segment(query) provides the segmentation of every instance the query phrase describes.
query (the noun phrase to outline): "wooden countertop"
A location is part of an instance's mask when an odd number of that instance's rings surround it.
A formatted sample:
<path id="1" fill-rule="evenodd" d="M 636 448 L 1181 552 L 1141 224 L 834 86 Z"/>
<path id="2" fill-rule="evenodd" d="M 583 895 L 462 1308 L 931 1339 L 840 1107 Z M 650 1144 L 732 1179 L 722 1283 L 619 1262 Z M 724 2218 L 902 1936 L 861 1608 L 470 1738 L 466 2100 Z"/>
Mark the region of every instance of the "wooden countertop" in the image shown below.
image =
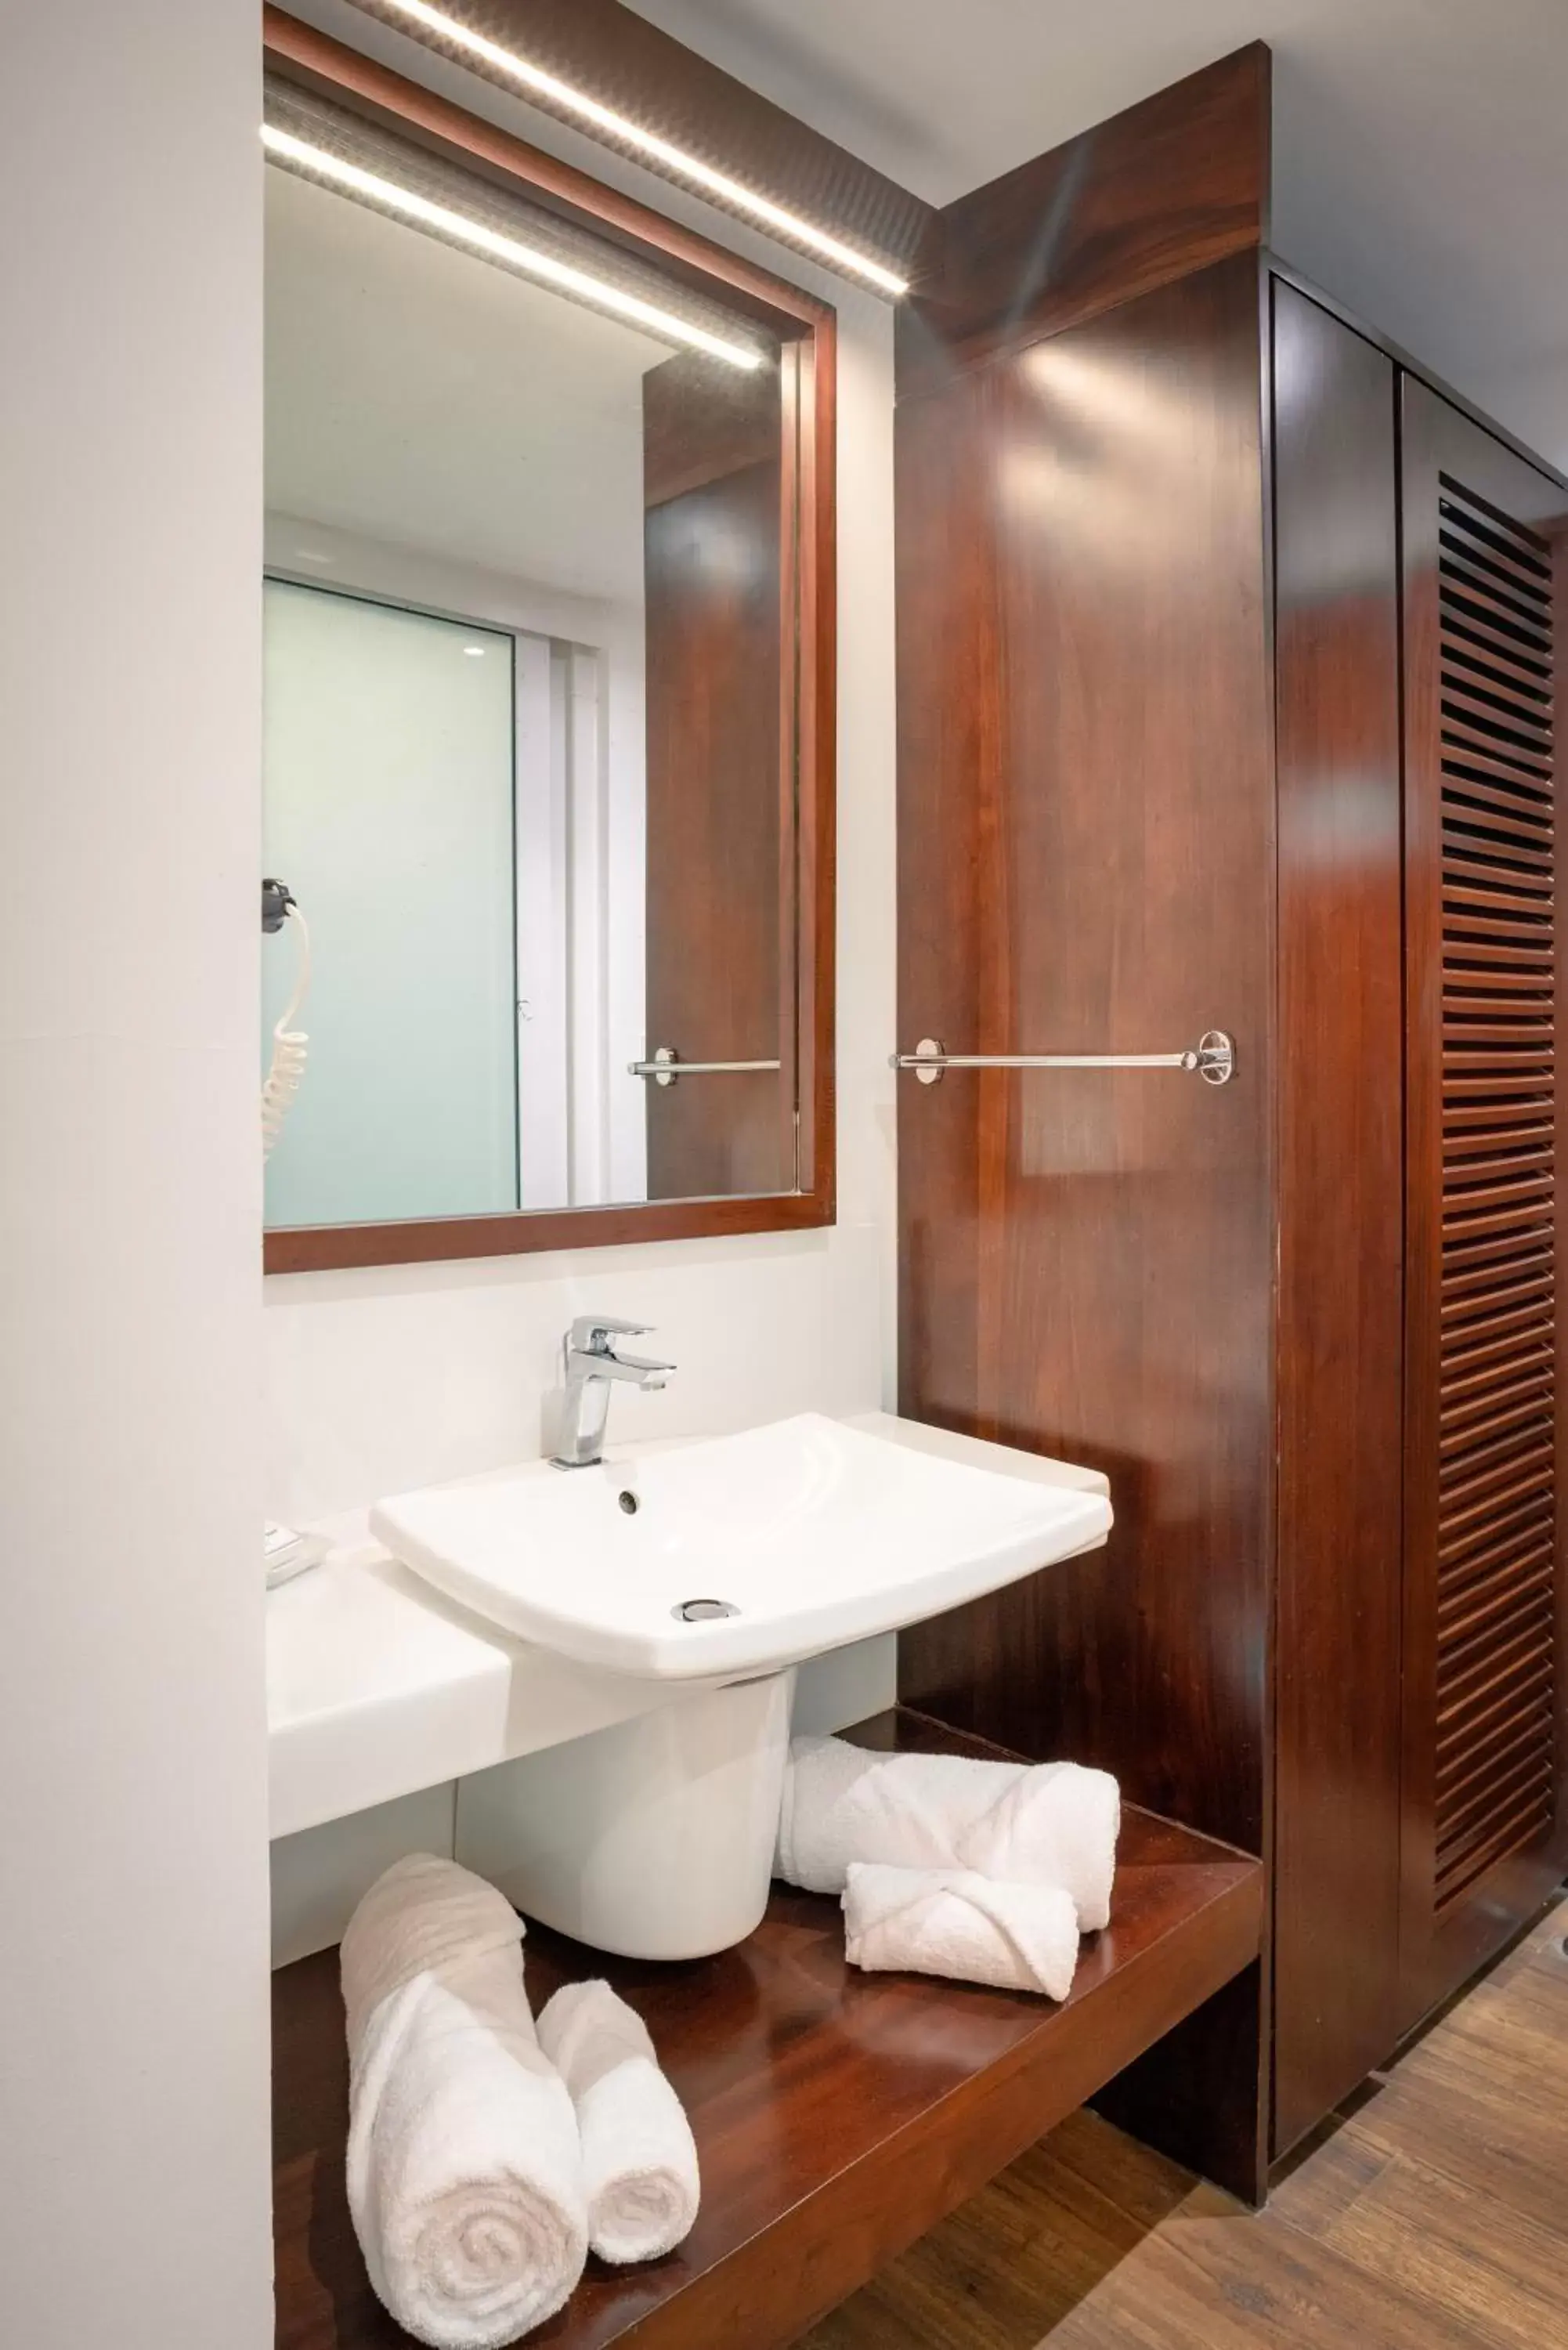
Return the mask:
<path id="1" fill-rule="evenodd" d="M 1244 1968 L 1259 1952 L 1263 1880 L 1260 1863 L 1147 1813 L 1126 1810 L 1111 1928 L 1087 1939 L 1067 2003 L 914 1976 L 862 1974 L 846 1965 L 838 1903 L 776 1887 L 763 1925 L 743 1945 L 709 1960 L 674 1965 L 609 1959 L 532 1926 L 524 1947 L 528 1988 L 536 2009 L 560 1981 L 602 1973 L 640 2011 L 691 2116 L 702 2163 L 704 2202 L 694 2233 L 675 2255 L 642 2270 L 611 2271 L 594 2260 L 566 2310 L 527 2339 L 551 2349 L 769 2350 L 789 2342 Z M 348 2076 L 335 1951 L 323 1952 L 275 1976 L 278 2350 L 387 2350 L 408 2340 L 373 2299 L 348 2218 L 343 2181 Z M 973 1742 L 903 1711 L 878 1717 L 847 1734 L 868 1745 L 962 1752 Z"/>

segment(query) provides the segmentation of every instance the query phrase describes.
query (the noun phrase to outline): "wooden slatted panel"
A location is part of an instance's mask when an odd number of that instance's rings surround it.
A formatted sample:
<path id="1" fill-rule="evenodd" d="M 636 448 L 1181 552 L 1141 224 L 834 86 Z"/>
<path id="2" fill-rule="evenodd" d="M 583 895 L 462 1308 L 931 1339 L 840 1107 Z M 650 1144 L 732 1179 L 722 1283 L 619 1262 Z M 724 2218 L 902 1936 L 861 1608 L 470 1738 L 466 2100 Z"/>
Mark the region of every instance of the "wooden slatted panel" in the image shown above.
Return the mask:
<path id="1" fill-rule="evenodd" d="M 1440 474 L 1438 541 L 1442 853 L 1442 1067 L 1443 1166 L 1437 1666 L 1436 1905 L 1441 1916 L 1499 1859 L 1535 1842 L 1552 1823 L 1556 1659 L 1554 1643 L 1554 1085 L 1552 580 L 1549 549 L 1538 536 L 1447 473 Z"/>

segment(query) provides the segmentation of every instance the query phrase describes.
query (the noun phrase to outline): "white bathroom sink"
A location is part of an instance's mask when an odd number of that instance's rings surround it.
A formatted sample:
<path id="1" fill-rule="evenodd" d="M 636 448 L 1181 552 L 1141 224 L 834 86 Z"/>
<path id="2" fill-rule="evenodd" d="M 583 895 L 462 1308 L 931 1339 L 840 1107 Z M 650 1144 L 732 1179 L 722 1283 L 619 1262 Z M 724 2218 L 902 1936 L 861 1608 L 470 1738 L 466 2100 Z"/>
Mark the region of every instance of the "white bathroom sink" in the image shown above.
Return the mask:
<path id="1" fill-rule="evenodd" d="M 940 1436 L 895 1420 L 883 1423 L 898 1440 L 810 1413 L 730 1436 L 632 1454 L 570 1472 L 541 1461 L 479 1482 L 425 1490 L 382 1502 L 371 1512 L 371 1530 L 395 1556 L 450 1597 L 510 1632 L 585 1664 L 656 1680 L 697 1680 L 779 1669 L 816 1653 L 944 1611 L 1106 1539 L 1112 1515 L 1105 1491 L 1039 1480 L 1036 1463 L 1002 1449 Z"/>

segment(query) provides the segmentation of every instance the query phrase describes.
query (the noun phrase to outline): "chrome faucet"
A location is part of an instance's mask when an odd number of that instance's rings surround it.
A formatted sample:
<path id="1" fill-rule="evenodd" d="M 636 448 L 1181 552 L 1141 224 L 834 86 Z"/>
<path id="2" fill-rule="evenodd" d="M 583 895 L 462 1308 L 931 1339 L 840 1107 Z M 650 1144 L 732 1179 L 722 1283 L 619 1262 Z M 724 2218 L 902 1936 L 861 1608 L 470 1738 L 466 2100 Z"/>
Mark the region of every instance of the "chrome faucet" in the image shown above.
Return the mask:
<path id="1" fill-rule="evenodd" d="M 607 1315 L 577 1316 L 563 1341 L 565 1377 L 558 1450 L 552 1457 L 554 1466 L 566 1470 L 596 1465 L 601 1458 L 612 1381 L 628 1382 L 645 1390 L 662 1390 L 675 1365 L 618 1353 L 614 1343 L 618 1338 L 645 1335 L 649 1326 Z"/>

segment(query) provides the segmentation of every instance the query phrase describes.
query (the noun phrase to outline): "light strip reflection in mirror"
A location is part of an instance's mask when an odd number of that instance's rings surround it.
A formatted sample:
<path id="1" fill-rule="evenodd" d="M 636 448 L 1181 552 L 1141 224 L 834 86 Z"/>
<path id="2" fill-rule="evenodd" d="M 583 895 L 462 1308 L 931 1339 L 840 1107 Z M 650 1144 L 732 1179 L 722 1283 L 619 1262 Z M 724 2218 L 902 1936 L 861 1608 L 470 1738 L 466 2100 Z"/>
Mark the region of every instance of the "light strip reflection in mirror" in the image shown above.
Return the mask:
<path id="1" fill-rule="evenodd" d="M 909 291 L 908 281 L 875 260 L 423 0 L 379 0 L 389 15 L 420 26 L 485 64 L 522 88 L 551 102 L 724 204 L 742 213 L 790 241 L 805 246 L 840 272 L 853 275 L 890 298 L 898 299 Z"/>
<path id="2" fill-rule="evenodd" d="M 392 213 L 426 227 L 643 328 L 662 339 L 701 350 L 740 369 L 753 370 L 764 364 L 761 353 L 714 335 L 620 288 L 471 219 L 275 126 L 263 125 L 262 138 L 266 152 L 317 179 L 344 189 Z"/>

